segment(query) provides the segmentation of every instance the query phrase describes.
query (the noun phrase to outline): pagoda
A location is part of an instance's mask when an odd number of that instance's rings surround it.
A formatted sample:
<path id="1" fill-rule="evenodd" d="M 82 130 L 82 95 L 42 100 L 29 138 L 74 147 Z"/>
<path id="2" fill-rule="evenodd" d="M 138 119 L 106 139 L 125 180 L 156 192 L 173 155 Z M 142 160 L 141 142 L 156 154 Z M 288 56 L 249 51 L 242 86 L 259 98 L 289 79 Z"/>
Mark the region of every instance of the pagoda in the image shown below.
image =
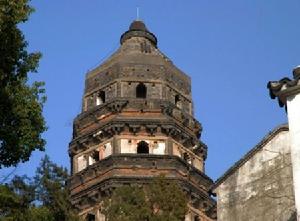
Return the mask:
<path id="1" fill-rule="evenodd" d="M 162 173 L 168 179 L 176 181 L 187 195 L 189 202 L 189 211 L 186 217 L 185 221 L 210 221 L 216 219 L 216 203 L 210 196 L 210 189 L 214 182 L 205 173 L 205 162 L 207 155 L 207 147 L 200 139 L 202 128 L 200 123 L 194 118 L 191 88 L 191 79 L 174 65 L 171 60 L 158 49 L 156 36 L 148 30 L 142 21 L 137 20 L 132 22 L 128 30 L 120 37 L 120 48 L 98 67 L 87 73 L 85 81 L 85 89 L 82 101 L 82 112 L 74 119 L 72 140 L 69 146 L 69 155 L 71 159 L 71 177 L 68 184 L 72 203 L 82 218 L 88 221 L 104 221 L 105 217 L 101 212 L 101 206 L 104 198 L 109 196 L 117 186 L 134 184 L 145 185 Z"/>

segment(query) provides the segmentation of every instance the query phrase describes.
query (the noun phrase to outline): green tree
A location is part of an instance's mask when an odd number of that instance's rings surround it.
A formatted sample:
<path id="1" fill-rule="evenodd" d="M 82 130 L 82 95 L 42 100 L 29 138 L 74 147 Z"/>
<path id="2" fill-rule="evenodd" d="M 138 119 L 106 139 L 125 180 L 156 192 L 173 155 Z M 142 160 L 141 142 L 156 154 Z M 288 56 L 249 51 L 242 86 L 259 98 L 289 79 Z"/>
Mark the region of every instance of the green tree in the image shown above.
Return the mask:
<path id="1" fill-rule="evenodd" d="M 11 220 L 18 221 L 29 220 L 30 215 L 29 210 L 34 200 L 34 186 L 28 183 L 29 178 L 16 176 L 9 185 L 0 185 L 0 220 Z"/>
<path id="2" fill-rule="evenodd" d="M 37 206 L 33 203 L 36 201 L 36 197 L 35 193 L 36 185 L 32 181 L 32 180 L 25 176 L 21 177 L 17 176 L 11 181 L 11 183 L 7 185 L 0 185 L 0 220 L 3 221 L 55 221 L 53 214 L 47 207 L 43 206 Z"/>
<path id="3" fill-rule="evenodd" d="M 36 187 L 36 197 L 42 204 L 44 206 L 52 213 L 55 220 L 66 221 L 76 221 L 76 216 L 72 209 L 70 201 L 69 196 L 70 195 L 66 186 L 66 182 L 68 178 L 68 173 L 66 169 L 62 167 L 60 167 L 54 163 L 50 161 L 49 157 L 46 155 L 42 160 L 34 178 Z"/>
<path id="4" fill-rule="evenodd" d="M 33 82 L 31 86 L 28 83 L 28 73 L 32 72 L 36 72 L 41 54 L 38 52 L 30 54 L 27 50 L 27 43 L 23 34 L 19 27 L 19 24 L 27 21 L 30 14 L 34 9 L 28 5 L 30 0 L 0 0 L 0 167 L 14 166 L 21 162 L 28 161 L 33 150 L 44 150 L 45 141 L 40 135 L 46 130 L 45 121 L 42 115 L 43 105 L 46 99 L 44 95 L 43 82 Z"/>
<path id="5" fill-rule="evenodd" d="M 4 217 L 8 217 L 12 215 L 13 211 L 13 208 L 18 208 L 19 204 L 19 199 L 17 195 L 6 185 L 0 185 L 0 220 L 4 220 Z"/>
<path id="6" fill-rule="evenodd" d="M 116 189 L 113 193 L 111 197 L 105 201 L 104 206 L 104 214 L 108 221 L 143 221 L 147 220 L 151 213 L 150 206 L 146 199 L 145 193 L 142 187 L 134 186 L 123 186 Z"/>
<path id="7" fill-rule="evenodd" d="M 175 181 L 168 180 L 164 177 L 160 176 L 151 183 L 142 187 L 136 186 L 123 186 L 118 188 L 113 192 L 111 197 L 104 202 L 103 208 L 103 212 L 108 221 L 180 221 L 184 220 L 185 215 L 187 212 L 187 203 L 186 195 Z"/>
<path id="8" fill-rule="evenodd" d="M 67 170 L 52 163 L 47 155 L 45 158 L 43 158 L 34 178 L 29 178 L 25 176 L 21 177 L 17 176 L 8 184 L 4 185 L 0 185 L 0 221 L 76 221 L 78 218 L 73 211 L 69 199 L 69 194 L 65 184 L 68 178 Z"/>
<path id="9" fill-rule="evenodd" d="M 29 217 L 31 217 L 27 220 L 34 221 L 56 221 L 51 212 L 47 207 L 41 206 L 39 207 L 31 207 L 28 211 Z"/>
<path id="10" fill-rule="evenodd" d="M 146 192 L 152 209 L 152 215 L 150 221 L 183 221 L 187 212 L 187 204 L 188 204 L 185 193 L 181 189 L 178 184 L 174 181 L 170 181 L 166 180 L 163 176 L 160 176 L 154 180 L 147 188 Z"/>

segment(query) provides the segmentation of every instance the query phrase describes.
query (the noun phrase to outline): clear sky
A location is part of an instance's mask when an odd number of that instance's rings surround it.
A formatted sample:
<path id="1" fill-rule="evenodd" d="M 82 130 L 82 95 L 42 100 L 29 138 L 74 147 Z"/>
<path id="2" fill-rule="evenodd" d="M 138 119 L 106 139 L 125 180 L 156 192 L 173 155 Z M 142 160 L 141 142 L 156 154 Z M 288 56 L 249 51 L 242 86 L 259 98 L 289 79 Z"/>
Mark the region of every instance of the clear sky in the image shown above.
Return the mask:
<path id="1" fill-rule="evenodd" d="M 69 167 L 69 160 L 67 151 L 72 132 L 72 122 L 76 115 L 80 113 L 85 74 L 118 48 L 120 35 L 127 30 L 129 25 L 136 17 L 136 7 L 140 7 L 140 17 L 157 37 L 159 48 L 182 70 L 192 78 L 192 87 L 196 118 L 202 123 L 204 130 L 201 138 L 208 146 L 208 158 L 206 162 L 206 173 L 214 179 L 216 179 L 253 147 L 274 127 L 287 121 L 284 109 L 279 108 L 276 101 L 270 99 L 266 85 L 269 80 L 278 80 L 283 77 L 292 75 L 292 69 L 300 63 L 300 20 L 299 16 L 300 0 L 231 0 L 223 1 L 201 0 L 104 0 L 49 0 L 43 1 L 33 0 L 32 5 L 37 9 L 27 23 L 22 26 L 31 51 L 41 51 L 43 55 L 38 74 L 32 74 L 31 80 L 42 80 L 46 82 L 46 91 L 48 99 L 43 112 L 49 129 L 44 135 L 47 141 L 46 152 L 54 162 Z M 35 153 L 29 163 L 19 165 L 15 173 L 32 175 L 43 153 Z M 13 169 L 0 170 L 0 178 Z"/>

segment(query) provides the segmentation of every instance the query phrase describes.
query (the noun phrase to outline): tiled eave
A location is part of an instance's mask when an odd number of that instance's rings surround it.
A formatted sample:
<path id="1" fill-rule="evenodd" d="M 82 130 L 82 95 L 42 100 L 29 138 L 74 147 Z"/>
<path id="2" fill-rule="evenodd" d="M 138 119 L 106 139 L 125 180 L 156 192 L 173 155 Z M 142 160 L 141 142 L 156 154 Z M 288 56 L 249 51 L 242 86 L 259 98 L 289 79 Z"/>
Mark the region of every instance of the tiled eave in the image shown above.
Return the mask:
<path id="1" fill-rule="evenodd" d="M 277 97 L 280 107 L 282 107 L 286 105 L 286 98 L 297 93 L 300 93 L 300 76 L 295 76 L 294 79 L 284 78 L 278 81 L 270 81 L 267 86 L 269 90 L 270 96 L 272 99 L 276 99 Z"/>

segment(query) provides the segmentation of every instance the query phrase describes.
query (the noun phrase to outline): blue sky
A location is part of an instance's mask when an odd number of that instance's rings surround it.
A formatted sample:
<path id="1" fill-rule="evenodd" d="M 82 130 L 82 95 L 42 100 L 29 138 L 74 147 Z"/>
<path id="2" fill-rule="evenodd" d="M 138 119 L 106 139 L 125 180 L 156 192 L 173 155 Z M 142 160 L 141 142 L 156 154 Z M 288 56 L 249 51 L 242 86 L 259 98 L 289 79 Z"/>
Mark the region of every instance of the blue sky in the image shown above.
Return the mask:
<path id="1" fill-rule="evenodd" d="M 300 46 L 299 42 L 300 30 L 300 2 L 296 0 L 243 0 L 212 1 L 208 0 L 153 0 L 149 1 L 143 0 L 53 0 L 43 1 L 33 0 L 32 4 L 36 10 L 28 22 L 21 26 L 29 43 L 29 51 L 41 51 L 43 55 L 38 74 L 31 74 L 31 80 L 45 80 L 48 99 L 43 112 L 49 129 L 44 135 L 47 141 L 46 152 L 54 162 L 69 167 L 68 144 L 71 140 L 73 118 L 81 112 L 81 99 L 83 94 L 85 74 L 118 48 L 120 35 L 127 30 L 129 25 L 136 17 L 136 7 L 140 7 L 140 17 L 157 37 L 159 47 L 177 66 L 191 77 L 196 118 L 202 123 L 204 130 L 201 138 L 208 146 L 208 158 L 206 162 L 206 173 L 214 179 L 216 179 L 253 147 L 274 127 L 287 121 L 284 109 L 280 109 L 276 101 L 270 99 L 266 85 L 269 80 L 277 80 L 285 76 L 291 76 L 293 68 L 300 64 Z M 43 153 L 34 153 L 29 163 L 19 165 L 15 173 L 32 175 Z M 11 168 L 0 171 L 0 177 L 10 172 Z"/>

